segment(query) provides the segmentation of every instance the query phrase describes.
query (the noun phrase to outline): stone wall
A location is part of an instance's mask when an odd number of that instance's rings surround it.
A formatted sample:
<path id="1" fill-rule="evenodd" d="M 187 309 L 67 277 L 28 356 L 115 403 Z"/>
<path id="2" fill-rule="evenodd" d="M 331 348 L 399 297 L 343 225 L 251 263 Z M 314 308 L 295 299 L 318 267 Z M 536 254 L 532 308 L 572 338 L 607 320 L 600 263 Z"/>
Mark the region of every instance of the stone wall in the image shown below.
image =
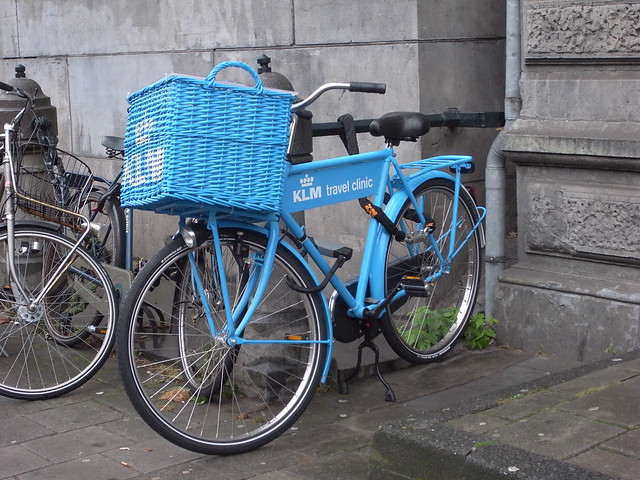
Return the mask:
<path id="1" fill-rule="evenodd" d="M 439 113 L 450 106 L 469 111 L 501 111 L 503 98 L 504 0 L 220 0 L 216 1 L 194 0 L 112 0 L 108 2 L 65 0 L 3 0 L 0 15 L 1 80 L 11 77 L 16 63 L 25 64 L 28 76 L 36 80 L 58 108 L 60 146 L 90 160 L 95 170 L 112 176 L 120 164 L 102 159 L 101 136 L 123 134 L 126 121 L 126 95 L 172 72 L 205 76 L 215 64 L 227 60 L 245 61 L 257 68 L 256 59 L 264 53 L 272 57 L 272 68 L 288 77 L 303 97 L 321 83 L 331 81 L 379 81 L 388 83 L 387 95 L 329 93 L 313 107 L 315 121 L 334 121 L 339 115 L 350 112 L 357 118 L 371 118 L 393 110 L 420 110 L 426 113 Z M 433 129 L 421 145 L 405 145 L 398 151 L 407 162 L 423 155 L 446 153 L 473 153 L 482 165 L 495 130 L 454 131 Z M 367 216 L 354 213 L 356 205 L 307 212 L 317 231 L 332 230 L 339 240 L 359 251 L 364 239 L 360 230 Z M 148 214 L 136 214 L 137 241 L 135 254 L 149 257 L 175 229 L 175 220 Z M 342 144 L 334 138 L 315 141 L 314 158 L 343 154 Z M 381 147 L 380 142 L 361 135 L 362 150 Z M 473 180 L 481 181 L 481 173 Z"/>
<path id="2" fill-rule="evenodd" d="M 629 351 L 640 347 L 640 114 L 636 105 L 640 94 L 640 42 L 637 31 L 640 14 L 640 2 L 547 0 L 543 1 L 523 0 L 523 39 L 522 112 L 504 141 L 508 157 L 517 165 L 518 229 L 518 257 L 516 265 L 503 273 L 498 290 L 496 316 L 501 319 L 499 337 L 513 346 L 531 351 L 539 350 L 582 360 L 594 360 L 610 353 Z"/>

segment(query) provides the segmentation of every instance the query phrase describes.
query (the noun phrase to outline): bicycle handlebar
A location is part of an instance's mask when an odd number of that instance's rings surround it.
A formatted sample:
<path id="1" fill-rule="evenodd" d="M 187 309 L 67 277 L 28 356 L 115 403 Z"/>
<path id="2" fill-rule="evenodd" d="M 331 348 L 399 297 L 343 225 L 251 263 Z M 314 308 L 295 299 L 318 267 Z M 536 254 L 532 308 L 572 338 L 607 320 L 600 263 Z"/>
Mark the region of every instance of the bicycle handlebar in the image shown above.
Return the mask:
<path id="1" fill-rule="evenodd" d="M 386 92 L 386 83 L 361 82 L 350 82 L 349 91 L 354 92 L 374 93 L 383 94 Z"/>
<path id="2" fill-rule="evenodd" d="M 23 90 L 0 81 L 0 89 L 9 92 L 9 94 L 16 95 L 27 100 L 25 107 L 17 114 L 11 122 L 11 124 L 16 124 L 20 121 L 22 117 L 29 108 L 33 107 L 33 97 L 25 91 Z"/>
<path id="3" fill-rule="evenodd" d="M 327 91 L 334 89 L 347 90 L 353 92 L 373 93 L 384 94 L 386 91 L 386 83 L 364 82 L 348 82 L 346 83 L 328 83 L 321 86 L 305 99 L 292 105 L 291 110 L 294 111 L 298 110 L 307 106 L 314 102 L 317 98 Z"/>

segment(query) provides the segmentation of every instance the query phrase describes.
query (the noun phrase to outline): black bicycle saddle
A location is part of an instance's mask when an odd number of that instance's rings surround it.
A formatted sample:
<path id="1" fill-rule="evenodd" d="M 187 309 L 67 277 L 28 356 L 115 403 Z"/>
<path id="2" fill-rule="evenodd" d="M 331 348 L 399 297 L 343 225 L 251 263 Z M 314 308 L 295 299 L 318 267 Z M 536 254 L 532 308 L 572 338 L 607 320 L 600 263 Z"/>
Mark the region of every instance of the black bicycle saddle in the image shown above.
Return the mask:
<path id="1" fill-rule="evenodd" d="M 390 112 L 371 122 L 369 129 L 372 136 L 381 136 L 396 145 L 402 140 L 416 141 L 417 138 L 427 133 L 430 128 L 430 123 L 427 116 L 419 112 Z"/>

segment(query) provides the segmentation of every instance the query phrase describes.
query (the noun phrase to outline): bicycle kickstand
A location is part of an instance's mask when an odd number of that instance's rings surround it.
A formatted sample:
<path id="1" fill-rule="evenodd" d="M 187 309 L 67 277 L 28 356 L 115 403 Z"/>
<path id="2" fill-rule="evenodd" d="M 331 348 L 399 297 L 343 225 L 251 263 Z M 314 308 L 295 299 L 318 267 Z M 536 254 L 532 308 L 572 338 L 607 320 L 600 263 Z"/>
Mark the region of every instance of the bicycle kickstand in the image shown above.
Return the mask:
<path id="1" fill-rule="evenodd" d="M 386 388 L 385 395 L 385 401 L 390 402 L 395 402 L 396 398 L 395 394 L 390 385 L 383 377 L 379 365 L 379 351 L 378 347 L 371 338 L 371 336 L 368 327 L 365 331 L 365 337 L 358 347 L 358 354 L 357 363 L 354 372 L 346 379 L 339 383 L 339 393 L 344 394 L 348 394 L 349 388 L 349 384 L 358 374 L 361 367 L 362 357 L 362 352 L 364 348 L 368 348 L 372 350 L 374 354 L 374 367 L 377 377 Z"/>

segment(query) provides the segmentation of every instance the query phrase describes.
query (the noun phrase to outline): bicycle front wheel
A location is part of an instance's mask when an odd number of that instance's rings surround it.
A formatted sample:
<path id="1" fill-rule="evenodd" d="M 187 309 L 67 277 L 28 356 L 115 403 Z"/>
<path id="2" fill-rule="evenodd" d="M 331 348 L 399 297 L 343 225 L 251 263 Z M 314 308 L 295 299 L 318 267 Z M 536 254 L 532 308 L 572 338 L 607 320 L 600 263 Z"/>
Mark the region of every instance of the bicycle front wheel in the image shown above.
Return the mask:
<path id="1" fill-rule="evenodd" d="M 118 329 L 116 347 L 121 375 L 126 392 L 141 417 L 160 435 L 181 447 L 201 453 L 223 455 L 245 452 L 265 444 L 281 435 L 297 420 L 313 397 L 321 376 L 327 349 L 327 327 L 320 293 L 300 293 L 290 288 L 287 277 L 306 289 L 315 284 L 309 273 L 292 253 L 281 246 L 277 248 L 275 263 L 264 298 L 241 336 L 242 341 L 235 345 L 227 341 L 227 313 L 234 313 L 241 318 L 251 300 L 266 248 L 266 238 L 247 229 L 221 229 L 220 234 L 230 312 L 225 309 L 213 243 L 209 239 L 198 247 L 188 248 L 181 238 L 172 242 L 146 264 L 135 279 L 125 301 Z M 215 329 L 210 326 L 207 311 Z"/>
<path id="2" fill-rule="evenodd" d="M 422 296 L 408 293 L 405 297 L 391 304 L 382 322 L 383 333 L 390 346 L 402 358 L 413 363 L 427 363 L 438 359 L 447 353 L 464 331 L 475 304 L 480 280 L 481 258 L 481 237 L 478 229 L 471 233 L 478 220 L 476 205 L 465 189 L 461 187 L 457 205 L 458 218 L 454 221 L 452 217 L 456 201 L 453 182 L 445 179 L 431 179 L 421 184 L 413 192 L 418 204 L 425 216 L 435 221 L 434 238 L 447 264 L 443 266 L 429 243 L 410 244 L 390 239 L 386 259 L 386 292 L 393 290 L 405 275 L 424 278 L 444 267 L 444 274 L 429 285 Z M 420 231 L 423 227 L 418 221 L 412 202 L 408 199 L 399 213 L 396 223 L 406 233 Z M 452 234 L 455 230 L 455 249 L 461 249 L 453 258 L 447 258 Z"/>
<path id="3" fill-rule="evenodd" d="M 114 291 L 108 276 L 100 265 L 84 250 L 78 248 L 72 255 L 67 255 L 74 247 L 73 241 L 49 230 L 16 225 L 14 251 L 9 251 L 6 231 L 0 232 L 0 273 L 3 282 L 0 294 L 0 394 L 19 399 L 43 399 L 62 395 L 82 385 L 94 375 L 108 357 L 115 338 L 115 320 L 117 315 Z M 13 255 L 18 279 L 28 298 L 24 298 L 10 275 L 7 263 L 8 255 Z M 31 305 L 48 284 L 50 289 L 41 300 Z"/>

